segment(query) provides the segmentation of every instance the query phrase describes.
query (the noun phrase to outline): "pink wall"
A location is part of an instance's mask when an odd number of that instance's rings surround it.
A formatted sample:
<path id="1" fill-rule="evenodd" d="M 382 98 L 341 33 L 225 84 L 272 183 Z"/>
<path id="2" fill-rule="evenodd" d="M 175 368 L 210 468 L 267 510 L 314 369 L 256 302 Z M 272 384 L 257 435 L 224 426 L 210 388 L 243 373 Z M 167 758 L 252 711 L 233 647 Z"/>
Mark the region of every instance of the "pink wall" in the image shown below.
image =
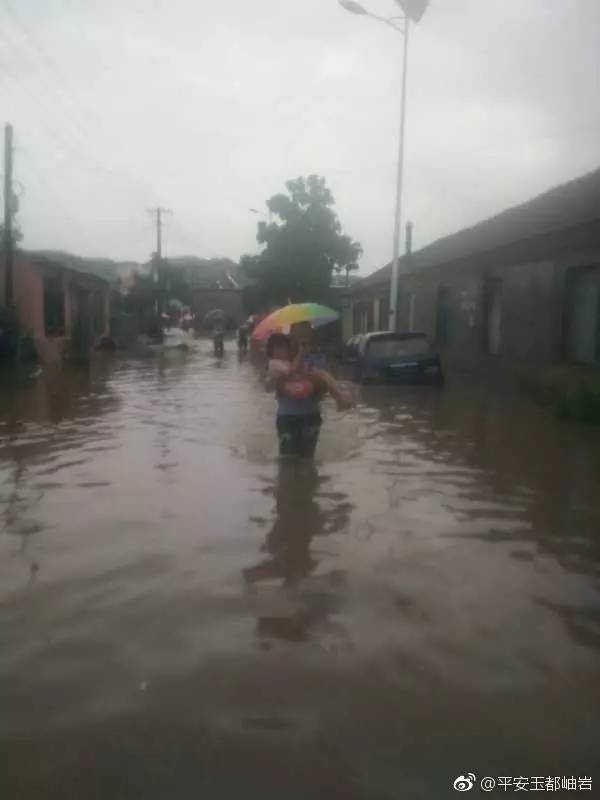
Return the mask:
<path id="1" fill-rule="evenodd" d="M 95 279 L 65 268 L 62 273 L 64 293 L 65 337 L 48 337 L 45 333 L 44 306 L 44 265 L 33 264 L 24 254 L 17 254 L 14 273 L 14 293 L 15 305 L 21 328 L 22 335 L 32 337 L 41 361 L 47 364 L 62 360 L 68 343 L 77 302 L 76 289 L 78 287 L 96 292 L 100 291 L 104 293 L 104 303 L 105 315 L 102 336 L 109 335 L 109 302 L 110 292 L 108 284 L 102 283 Z M 0 262 L 0 303 L 4 303 L 4 264 Z"/>
<path id="2" fill-rule="evenodd" d="M 67 343 L 66 337 L 47 337 L 45 333 L 44 308 L 44 292 L 43 271 L 25 259 L 18 257 L 15 267 L 14 289 L 15 293 L 15 304 L 21 328 L 22 335 L 32 337 L 40 359 L 44 365 L 59 362 L 63 357 Z"/>
<path id="3" fill-rule="evenodd" d="M 17 258 L 14 274 L 14 289 L 15 305 L 23 334 L 33 336 L 36 340 L 44 337 L 44 302 L 43 279 L 42 274 L 27 261 Z"/>

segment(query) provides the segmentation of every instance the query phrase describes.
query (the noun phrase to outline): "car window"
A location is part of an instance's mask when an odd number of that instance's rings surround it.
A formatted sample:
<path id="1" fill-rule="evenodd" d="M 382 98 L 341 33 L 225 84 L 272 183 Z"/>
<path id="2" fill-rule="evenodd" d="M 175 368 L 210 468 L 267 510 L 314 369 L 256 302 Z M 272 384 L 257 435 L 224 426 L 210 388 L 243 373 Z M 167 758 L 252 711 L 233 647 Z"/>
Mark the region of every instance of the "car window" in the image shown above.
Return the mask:
<path id="1" fill-rule="evenodd" d="M 367 348 L 369 355 L 379 358 L 394 358 L 421 355 L 429 351 L 429 343 L 426 337 L 419 337 L 407 339 L 400 339 L 393 337 L 383 337 L 370 340 Z"/>

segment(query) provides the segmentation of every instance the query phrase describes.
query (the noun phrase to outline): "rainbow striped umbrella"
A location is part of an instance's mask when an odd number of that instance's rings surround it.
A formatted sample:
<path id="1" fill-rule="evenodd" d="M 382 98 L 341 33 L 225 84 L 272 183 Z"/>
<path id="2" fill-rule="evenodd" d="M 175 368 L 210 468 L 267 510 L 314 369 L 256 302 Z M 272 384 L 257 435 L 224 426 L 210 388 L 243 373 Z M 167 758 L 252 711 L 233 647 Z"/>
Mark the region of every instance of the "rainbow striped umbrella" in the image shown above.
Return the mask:
<path id="1" fill-rule="evenodd" d="M 340 317 L 337 311 L 316 303 L 298 303 L 285 306 L 271 313 L 260 322 L 253 332 L 251 338 L 255 341 L 263 341 L 271 334 L 298 323 L 309 322 L 314 327 L 319 327 L 336 321 Z"/>

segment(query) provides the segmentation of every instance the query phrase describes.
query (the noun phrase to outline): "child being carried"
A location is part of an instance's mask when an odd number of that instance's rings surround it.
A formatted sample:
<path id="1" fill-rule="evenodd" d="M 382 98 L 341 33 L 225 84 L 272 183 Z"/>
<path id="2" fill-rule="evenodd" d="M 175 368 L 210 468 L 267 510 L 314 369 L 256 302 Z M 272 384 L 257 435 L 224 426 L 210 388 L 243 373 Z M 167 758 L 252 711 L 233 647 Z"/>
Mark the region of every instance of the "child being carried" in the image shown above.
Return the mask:
<path id="1" fill-rule="evenodd" d="M 307 349 L 300 344 L 295 355 L 292 341 L 286 334 L 276 333 L 271 336 L 268 343 L 268 375 L 278 392 L 296 400 L 306 400 L 311 397 L 320 399 L 328 393 L 334 398 L 337 404 L 338 410 L 347 409 L 352 405 L 351 399 L 343 392 L 341 388 L 331 375 L 324 370 L 307 368 L 305 364 Z"/>

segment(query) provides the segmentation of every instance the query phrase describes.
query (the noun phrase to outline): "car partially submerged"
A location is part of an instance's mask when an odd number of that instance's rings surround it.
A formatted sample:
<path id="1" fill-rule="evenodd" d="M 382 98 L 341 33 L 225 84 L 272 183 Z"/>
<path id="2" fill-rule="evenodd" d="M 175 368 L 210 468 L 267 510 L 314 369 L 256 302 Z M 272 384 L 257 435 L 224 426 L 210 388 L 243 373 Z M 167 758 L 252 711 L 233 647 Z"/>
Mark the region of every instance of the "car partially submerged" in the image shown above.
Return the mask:
<path id="1" fill-rule="evenodd" d="M 362 334 L 358 341 L 353 336 L 352 345 L 347 350 L 349 354 L 348 362 L 352 363 L 354 380 L 361 383 L 392 383 L 442 385 L 444 380 L 440 356 L 432 347 L 426 335 L 422 333 L 400 333 L 385 331 Z"/>

